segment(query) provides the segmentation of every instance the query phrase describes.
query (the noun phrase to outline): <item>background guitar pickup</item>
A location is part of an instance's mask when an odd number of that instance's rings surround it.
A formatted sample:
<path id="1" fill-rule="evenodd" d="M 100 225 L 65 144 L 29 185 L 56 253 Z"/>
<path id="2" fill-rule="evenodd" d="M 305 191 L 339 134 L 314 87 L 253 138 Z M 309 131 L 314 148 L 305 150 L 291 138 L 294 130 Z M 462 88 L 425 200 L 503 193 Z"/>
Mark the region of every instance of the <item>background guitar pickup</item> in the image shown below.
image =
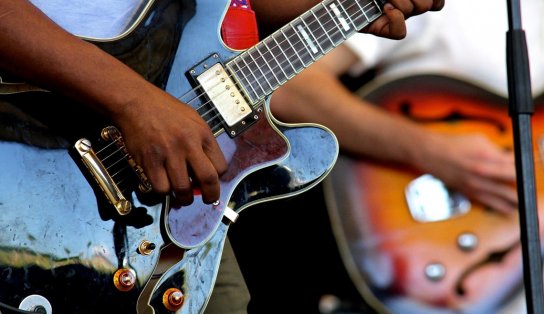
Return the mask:
<path id="1" fill-rule="evenodd" d="M 412 216 L 416 221 L 423 222 L 429 222 L 440 221 L 449 219 L 466 214 L 470 210 L 471 204 L 466 197 L 459 193 L 449 191 L 442 181 L 429 174 L 425 174 L 413 180 L 406 188 L 405 194 L 408 207 Z"/>

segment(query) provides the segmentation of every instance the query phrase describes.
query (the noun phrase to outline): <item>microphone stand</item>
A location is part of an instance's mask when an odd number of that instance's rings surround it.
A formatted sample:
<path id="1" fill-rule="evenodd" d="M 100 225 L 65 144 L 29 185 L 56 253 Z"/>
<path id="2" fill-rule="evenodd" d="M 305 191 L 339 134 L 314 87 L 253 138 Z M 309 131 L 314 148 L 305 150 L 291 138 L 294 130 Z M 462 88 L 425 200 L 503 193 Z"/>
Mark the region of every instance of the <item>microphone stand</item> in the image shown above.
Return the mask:
<path id="1" fill-rule="evenodd" d="M 533 111 L 533 105 L 527 47 L 524 31 L 521 26 L 521 16 L 519 0 L 508 0 L 508 7 L 509 29 L 507 33 L 507 64 L 509 99 L 509 113 L 513 124 L 517 179 L 517 188 L 519 201 L 520 235 L 522 246 L 524 281 L 527 311 L 530 314 L 544 314 L 541 251 L 535 191 L 534 162 L 533 157 L 531 118 Z"/>

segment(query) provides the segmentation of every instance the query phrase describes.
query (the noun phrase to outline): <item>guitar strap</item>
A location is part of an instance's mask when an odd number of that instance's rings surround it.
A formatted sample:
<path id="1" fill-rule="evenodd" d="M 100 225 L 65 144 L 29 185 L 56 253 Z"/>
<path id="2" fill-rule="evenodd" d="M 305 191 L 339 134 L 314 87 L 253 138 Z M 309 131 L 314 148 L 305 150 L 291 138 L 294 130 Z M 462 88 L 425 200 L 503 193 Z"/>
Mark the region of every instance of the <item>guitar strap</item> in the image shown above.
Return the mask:
<path id="1" fill-rule="evenodd" d="M 250 4 L 250 0 L 231 0 L 231 2 L 222 24 L 221 33 L 223 39 L 227 46 L 233 49 L 246 49 L 258 43 L 259 39 L 257 23 L 255 13 L 252 9 Z"/>

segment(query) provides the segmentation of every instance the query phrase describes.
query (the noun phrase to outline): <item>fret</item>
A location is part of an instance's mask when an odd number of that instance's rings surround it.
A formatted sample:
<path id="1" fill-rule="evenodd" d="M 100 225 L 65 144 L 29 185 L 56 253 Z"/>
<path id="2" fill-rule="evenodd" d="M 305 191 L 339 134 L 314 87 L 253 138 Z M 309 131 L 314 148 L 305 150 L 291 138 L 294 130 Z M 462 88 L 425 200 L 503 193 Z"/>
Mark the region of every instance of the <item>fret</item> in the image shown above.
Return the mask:
<path id="1" fill-rule="evenodd" d="M 368 20 L 369 22 L 369 17 L 368 17 L 366 12 L 365 11 L 365 10 L 358 1 L 355 1 L 356 4 L 359 8 L 363 14 L 367 22 Z"/>
<path id="2" fill-rule="evenodd" d="M 264 40 L 263 39 L 262 43 L 266 48 L 268 52 L 272 57 L 275 61 L 284 77 L 283 80 L 278 79 L 278 81 L 280 85 L 286 82 L 290 77 L 285 71 L 282 65 L 282 64 L 273 52 L 266 41 L 271 40 L 268 38 Z M 276 74 L 279 75 L 279 74 L 280 73 Z"/>
<path id="3" fill-rule="evenodd" d="M 282 34 L 289 46 L 291 46 L 286 49 L 286 51 L 289 56 L 289 50 L 291 50 L 293 54 L 291 55 L 295 55 L 299 60 L 302 66 L 298 65 L 297 64 L 296 60 L 293 64 L 295 65 L 295 72 L 297 73 L 301 71 L 301 69 L 305 67 L 305 64 L 298 51 L 295 47 L 290 39 L 290 35 L 286 34 L 286 31 L 293 31 L 293 29 L 284 27 L 284 28 L 280 29 L 280 33 Z"/>
<path id="4" fill-rule="evenodd" d="M 332 37 L 336 39 L 338 43 L 343 42 L 346 38 L 346 36 L 344 35 L 340 26 L 333 15 L 330 11 L 329 8 L 324 5 L 323 6 L 323 7 L 328 14 L 330 18 L 330 21 L 337 27 L 334 29 L 338 29 L 340 31 L 338 32 L 335 31 L 335 32 L 331 34 Z M 338 38 L 338 33 L 341 37 L 342 38 Z"/>
<path id="5" fill-rule="evenodd" d="M 330 42 L 333 47 L 337 46 L 338 45 L 334 42 L 325 28 L 323 24 L 316 15 L 313 8 L 310 11 L 314 19 L 319 25 L 323 33 Z M 316 37 L 321 38 L 321 34 Z M 308 23 L 310 24 L 314 23 L 312 22 Z M 326 50 L 328 50 L 327 48 Z"/>
<path id="6" fill-rule="evenodd" d="M 329 7 L 326 7 L 327 10 L 332 19 L 332 21 L 336 24 L 337 28 L 340 32 L 344 40 L 347 39 L 347 35 L 344 33 L 349 30 L 349 27 L 342 16 L 337 7 L 335 3 L 331 3 Z"/>
<path id="7" fill-rule="evenodd" d="M 347 13 L 355 17 L 354 20 L 357 28 L 361 28 L 372 20 L 377 16 L 381 15 L 381 10 L 376 6 L 371 3 L 366 4 L 363 8 L 357 0 L 356 2 L 358 7 L 348 8 Z"/>
<path id="8" fill-rule="evenodd" d="M 321 34 L 316 35 L 317 31 L 317 30 L 312 31 L 314 32 L 310 31 L 310 35 L 315 43 L 319 48 L 320 49 L 322 54 L 324 54 L 326 53 L 326 49 L 324 49 L 318 39 L 319 38 L 321 37 Z M 302 24 L 303 23 L 305 28 L 311 30 L 310 26 L 308 26 L 312 24 L 306 22 L 305 19 L 308 19 L 312 16 L 307 16 L 303 15 L 302 19 L 301 17 Z"/>
<path id="9" fill-rule="evenodd" d="M 254 86 L 243 71 L 238 64 L 238 61 L 242 58 L 238 58 L 233 61 L 234 62 L 228 62 L 230 63 L 226 66 L 230 69 L 230 72 L 234 74 L 236 76 L 237 80 L 244 89 L 244 92 L 245 90 L 247 96 L 255 102 L 259 97 L 257 92 L 254 87 Z M 247 87 L 251 88 L 251 93 L 250 90 L 249 92 Z M 234 69 L 235 65 L 238 70 Z M 238 75 L 241 74 L 242 76 Z"/>
<path id="10" fill-rule="evenodd" d="M 290 38 L 295 50 L 297 51 L 298 55 L 302 60 L 303 68 L 305 68 L 317 60 L 316 56 L 321 56 L 317 48 L 314 43 L 310 39 L 307 31 L 301 23 L 297 24 L 292 24 L 285 32 Z M 307 41 L 305 37 L 309 38 Z"/>
<path id="11" fill-rule="evenodd" d="M 356 26 L 351 17 L 351 16 L 346 10 L 344 6 L 341 2 L 338 2 L 339 7 L 340 5 L 341 11 L 343 11 L 346 17 L 351 23 L 353 27 L 353 29 L 357 29 L 357 24 Z M 353 7 L 351 6 L 347 8 L 350 9 L 348 8 Z"/>
<path id="12" fill-rule="evenodd" d="M 298 24 L 296 28 L 296 30 L 291 24 L 291 29 L 292 29 L 299 39 L 299 41 L 312 59 L 312 61 L 313 61 L 317 60 L 313 57 L 313 54 L 318 53 L 317 48 L 313 42 L 311 42 L 311 40 L 308 35 L 308 34 L 301 25 L 302 24 Z"/>
<path id="13" fill-rule="evenodd" d="M 263 46 L 261 43 L 260 45 L 256 45 L 254 48 L 257 53 L 259 54 L 259 58 L 263 60 L 268 69 L 268 72 L 272 74 L 276 81 L 274 84 L 275 88 L 283 83 L 279 78 L 274 70 L 274 69 L 267 60 L 270 60 L 270 58 L 266 58 L 265 53 L 266 55 L 266 51 L 264 54 L 258 49 Z M 273 59 L 277 62 L 277 61 L 273 55 L 272 56 L 270 52 L 269 53 Z"/>
<path id="14" fill-rule="evenodd" d="M 320 16 L 323 21 L 321 24 L 323 25 L 323 28 L 328 37 L 330 37 L 334 47 L 338 46 L 344 40 L 343 36 L 339 35 L 339 33 L 335 31 L 338 27 L 333 17 L 330 13 L 327 8 L 324 4 L 320 4 L 316 12 L 316 16 Z"/>
<path id="15" fill-rule="evenodd" d="M 381 8 L 377 1 L 382 0 L 351 0 L 346 5 L 344 0 L 324 0 L 302 15 L 277 31 L 227 64 L 230 70 L 236 77 L 240 86 L 251 100 L 254 105 L 287 81 L 344 41 L 350 36 L 370 23 L 382 14 Z"/>
<path id="16" fill-rule="evenodd" d="M 289 78 L 293 77 L 296 73 L 296 69 L 290 59 L 285 52 L 281 47 L 275 37 L 275 35 L 280 34 L 278 33 L 274 34 L 271 37 L 274 41 L 276 44 L 276 48 L 280 51 L 282 55 L 290 66 L 293 71 L 289 77 Z M 284 62 L 280 63 L 283 64 L 283 63 Z"/>
<path id="17" fill-rule="evenodd" d="M 274 91 L 274 86 L 270 83 L 269 78 L 269 73 L 265 73 L 266 65 L 267 67 L 266 61 L 265 59 L 260 57 L 256 58 L 255 58 L 252 53 L 256 50 L 252 48 L 247 51 L 247 53 L 257 67 L 258 71 L 262 74 L 262 79 L 267 83 L 270 88 L 270 92 Z M 258 78 L 257 79 L 258 81 L 262 81 Z M 261 62 L 257 61 L 260 60 Z"/>
<path id="18" fill-rule="evenodd" d="M 245 56 L 247 55 L 247 51 L 246 53 L 244 53 L 240 59 L 242 60 L 245 65 L 245 69 L 247 69 L 251 77 L 252 75 L 255 80 L 252 82 L 256 82 L 258 86 L 261 90 L 262 91 L 261 95 L 264 94 L 266 94 L 266 91 L 261 84 L 259 78 L 257 77 L 252 69 L 247 62 Z M 258 98 L 260 98 L 259 96 Z"/>

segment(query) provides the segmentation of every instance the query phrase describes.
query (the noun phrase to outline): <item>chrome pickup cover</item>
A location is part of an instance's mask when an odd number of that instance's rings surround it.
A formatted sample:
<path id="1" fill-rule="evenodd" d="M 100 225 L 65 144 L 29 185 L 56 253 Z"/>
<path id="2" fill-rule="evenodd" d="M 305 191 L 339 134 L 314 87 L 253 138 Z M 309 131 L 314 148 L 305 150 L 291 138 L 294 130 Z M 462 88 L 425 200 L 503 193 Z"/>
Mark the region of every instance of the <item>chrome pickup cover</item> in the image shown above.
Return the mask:
<path id="1" fill-rule="evenodd" d="M 251 108 L 223 67 L 220 63 L 216 63 L 207 70 L 198 76 L 197 75 L 197 80 L 224 120 L 227 125 L 231 127 L 242 120 L 252 112 Z"/>
<path id="2" fill-rule="evenodd" d="M 450 219 L 465 214 L 470 210 L 471 204 L 467 198 L 459 193 L 450 192 L 441 181 L 429 174 L 425 174 L 412 181 L 405 189 L 405 194 L 409 209 L 412 216 L 416 221 L 425 222 L 430 222 Z"/>

